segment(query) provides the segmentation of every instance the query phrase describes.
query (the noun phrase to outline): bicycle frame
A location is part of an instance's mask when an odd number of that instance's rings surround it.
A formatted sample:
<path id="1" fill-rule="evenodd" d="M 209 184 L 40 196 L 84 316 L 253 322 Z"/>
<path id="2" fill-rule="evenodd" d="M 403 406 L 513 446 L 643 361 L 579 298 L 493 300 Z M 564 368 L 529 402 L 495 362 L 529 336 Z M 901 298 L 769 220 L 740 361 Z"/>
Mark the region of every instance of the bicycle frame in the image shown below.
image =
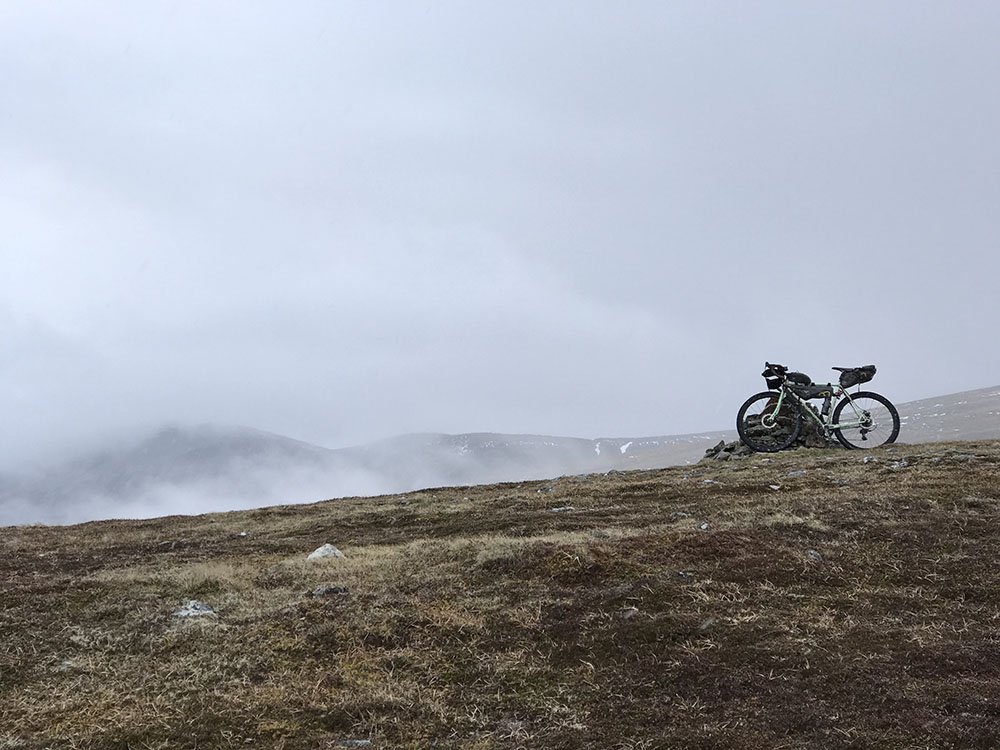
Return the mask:
<path id="1" fill-rule="evenodd" d="M 828 442 L 834 439 L 848 448 L 873 448 L 894 442 L 899 433 L 901 422 L 895 406 L 881 394 L 858 389 L 852 394 L 848 390 L 871 380 L 874 374 L 874 366 L 859 368 L 832 368 L 841 371 L 840 383 L 813 384 L 803 373 L 789 373 L 786 366 L 766 363 L 763 374 L 769 386 L 767 391 L 751 395 L 737 411 L 737 428 L 741 441 L 755 451 L 769 453 L 784 450 L 797 441 L 804 445 L 811 445 L 811 438 L 820 437 Z M 822 410 L 811 402 L 822 398 Z"/>
<path id="2" fill-rule="evenodd" d="M 828 383 L 829 395 L 825 398 L 823 412 L 819 411 L 809 403 L 809 399 L 802 398 L 784 381 L 779 390 L 778 400 L 775 406 L 774 412 L 776 416 L 780 411 L 786 396 L 799 404 L 801 412 L 807 415 L 822 428 L 825 436 L 829 437 L 832 431 L 831 425 L 836 406 L 842 399 L 846 398 L 855 414 L 856 421 L 840 422 L 836 425 L 837 429 L 846 428 L 870 428 L 871 424 L 866 424 L 846 389 Z"/>

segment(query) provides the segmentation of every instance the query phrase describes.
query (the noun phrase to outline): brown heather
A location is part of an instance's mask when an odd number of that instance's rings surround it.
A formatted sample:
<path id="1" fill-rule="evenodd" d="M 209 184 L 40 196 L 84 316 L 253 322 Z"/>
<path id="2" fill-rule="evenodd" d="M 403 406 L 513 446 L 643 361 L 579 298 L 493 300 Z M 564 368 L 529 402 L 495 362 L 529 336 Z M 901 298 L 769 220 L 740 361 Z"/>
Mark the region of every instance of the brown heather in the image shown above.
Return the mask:
<path id="1" fill-rule="evenodd" d="M 0 747 L 125 749 L 256 748 L 295 750 L 366 746 L 376 748 L 610 748 L 996 748 L 1000 739 L 1000 442 L 893 446 L 867 453 L 817 449 L 659 470 L 420 492 L 196 517 L 0 529 Z M 191 598 L 213 605 L 219 616 L 183 620 L 171 614 Z M 347 558 L 307 562 L 305 555 L 327 541 L 339 546 Z M 322 582 L 342 586 L 348 593 L 307 597 Z"/>

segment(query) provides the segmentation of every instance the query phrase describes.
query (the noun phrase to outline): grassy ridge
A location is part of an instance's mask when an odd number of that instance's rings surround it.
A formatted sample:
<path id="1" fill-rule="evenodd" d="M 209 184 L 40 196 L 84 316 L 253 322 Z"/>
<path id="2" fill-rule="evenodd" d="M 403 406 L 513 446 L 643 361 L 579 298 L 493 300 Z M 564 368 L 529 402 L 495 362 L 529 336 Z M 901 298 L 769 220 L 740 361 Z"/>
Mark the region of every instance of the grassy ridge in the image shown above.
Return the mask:
<path id="1" fill-rule="evenodd" d="M 808 451 L 667 469 L 413 493 L 189 518 L 0 529 L 0 748 L 328 748 L 369 745 L 380 748 L 815 748 L 819 747 L 992 748 L 1000 745 L 1000 443 L 986 442 L 891 447 L 873 452 Z M 171 614 L 191 598 L 215 607 L 217 616 L 183 619 Z M 347 557 L 307 562 L 306 554 L 327 541 L 337 545 Z M 324 582 L 347 592 L 310 596 Z"/>

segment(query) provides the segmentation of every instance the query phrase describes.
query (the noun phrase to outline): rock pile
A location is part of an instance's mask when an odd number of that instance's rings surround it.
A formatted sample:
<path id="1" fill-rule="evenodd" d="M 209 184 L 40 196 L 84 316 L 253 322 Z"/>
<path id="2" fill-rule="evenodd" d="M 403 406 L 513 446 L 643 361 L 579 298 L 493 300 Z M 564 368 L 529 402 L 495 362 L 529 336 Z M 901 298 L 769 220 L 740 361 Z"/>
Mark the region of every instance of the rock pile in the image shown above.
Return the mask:
<path id="1" fill-rule="evenodd" d="M 831 448 L 841 446 L 834 437 L 828 440 L 824 435 L 822 428 L 812 419 L 804 416 L 800 432 L 795 442 L 787 450 L 791 450 L 802 447 L 813 448 Z M 753 454 L 756 452 L 741 441 L 727 443 L 723 441 L 705 451 L 705 460 L 729 460 L 735 458 L 742 458 Z"/>

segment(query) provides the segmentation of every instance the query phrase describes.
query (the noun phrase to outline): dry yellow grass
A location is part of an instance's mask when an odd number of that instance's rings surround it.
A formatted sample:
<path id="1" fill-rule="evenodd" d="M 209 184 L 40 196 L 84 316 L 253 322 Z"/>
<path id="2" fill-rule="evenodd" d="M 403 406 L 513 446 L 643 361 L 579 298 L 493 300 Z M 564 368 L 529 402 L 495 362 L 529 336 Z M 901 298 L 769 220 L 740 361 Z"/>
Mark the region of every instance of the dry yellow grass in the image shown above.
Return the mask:
<path id="1" fill-rule="evenodd" d="M 689 467 L 467 488 L 441 488 L 403 495 L 184 518 L 0 529 L 0 748 L 336 748 L 361 740 L 382 748 L 712 748 L 775 747 L 983 748 L 1000 746 L 1000 541 L 1000 445 L 975 443 L 891 447 L 874 452 L 806 451 Z M 184 620 L 171 614 L 191 598 L 213 606 L 215 615 Z M 344 550 L 345 558 L 306 561 L 306 554 L 327 541 Z M 310 595 L 321 584 L 340 587 L 337 593 Z"/>

